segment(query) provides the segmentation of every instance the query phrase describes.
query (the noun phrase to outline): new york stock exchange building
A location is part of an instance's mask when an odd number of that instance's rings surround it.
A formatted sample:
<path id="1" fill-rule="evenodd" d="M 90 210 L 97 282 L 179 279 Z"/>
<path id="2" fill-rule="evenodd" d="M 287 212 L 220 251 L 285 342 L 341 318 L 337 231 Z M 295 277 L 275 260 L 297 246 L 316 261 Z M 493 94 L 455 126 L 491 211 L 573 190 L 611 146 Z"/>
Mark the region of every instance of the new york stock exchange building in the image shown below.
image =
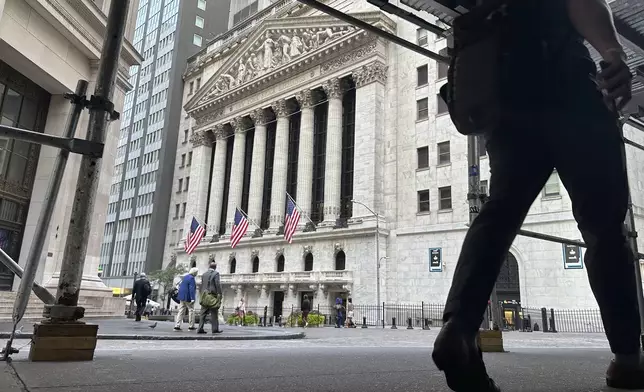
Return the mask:
<path id="1" fill-rule="evenodd" d="M 190 59 L 185 76 L 184 113 L 178 145 L 175 182 L 164 263 L 195 264 L 203 274 L 211 260 L 217 261 L 224 290 L 224 306 L 232 310 L 242 297 L 250 309 L 268 307 L 271 314 L 289 314 L 292 306 L 297 309 L 307 293 L 315 306 L 328 307 L 339 297 L 351 297 L 356 305 L 378 304 L 377 266 L 380 262 L 380 302 L 395 304 L 442 304 L 445 300 L 468 223 L 467 140 L 456 131 L 437 94 L 447 75 L 442 65 L 293 1 L 279 1 L 227 32 Z M 597 307 L 587 281 L 582 250 L 528 238 L 516 238 L 496 285 L 499 298 L 510 313 L 519 307 L 593 309 Z M 523 228 L 554 235 L 580 239 L 567 194 L 555 172 L 534 204 Z M 444 50 L 447 42 L 405 21 L 393 19 L 363 1 L 329 1 L 330 5 L 436 52 Z M 290 245 L 283 236 L 287 194 L 295 200 L 302 216 Z M 185 253 L 184 244 L 193 216 L 208 228 L 205 236 L 192 255 Z M 233 250 L 230 237 L 237 207 L 248 215 L 249 230 Z M 488 160 L 482 147 L 481 168 L 484 192 L 489 184 Z"/>

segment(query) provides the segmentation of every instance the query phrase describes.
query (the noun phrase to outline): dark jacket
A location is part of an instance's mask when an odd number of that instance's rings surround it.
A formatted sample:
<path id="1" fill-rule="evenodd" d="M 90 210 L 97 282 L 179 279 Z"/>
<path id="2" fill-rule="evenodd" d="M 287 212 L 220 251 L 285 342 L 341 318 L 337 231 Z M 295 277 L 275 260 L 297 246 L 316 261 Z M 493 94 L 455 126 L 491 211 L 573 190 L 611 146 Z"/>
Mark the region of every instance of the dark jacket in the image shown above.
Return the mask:
<path id="1" fill-rule="evenodd" d="M 301 307 L 302 312 L 310 312 L 311 308 L 311 304 L 310 300 L 306 299 L 304 300 L 303 301 Z"/>
<path id="2" fill-rule="evenodd" d="M 133 294 L 135 299 L 144 299 L 148 297 L 151 293 L 151 286 L 149 281 L 145 278 L 141 278 L 136 281 L 133 288 Z"/>
<path id="3" fill-rule="evenodd" d="M 222 295 L 222 290 L 220 282 L 220 277 L 219 272 L 213 269 L 210 269 L 202 275 L 201 290 L 204 292 L 209 292 L 213 294 Z"/>
<path id="4" fill-rule="evenodd" d="M 180 301 L 191 302 L 196 300 L 196 284 L 194 276 L 190 274 L 186 274 L 183 278 L 179 286 L 178 293 L 178 300 Z"/>

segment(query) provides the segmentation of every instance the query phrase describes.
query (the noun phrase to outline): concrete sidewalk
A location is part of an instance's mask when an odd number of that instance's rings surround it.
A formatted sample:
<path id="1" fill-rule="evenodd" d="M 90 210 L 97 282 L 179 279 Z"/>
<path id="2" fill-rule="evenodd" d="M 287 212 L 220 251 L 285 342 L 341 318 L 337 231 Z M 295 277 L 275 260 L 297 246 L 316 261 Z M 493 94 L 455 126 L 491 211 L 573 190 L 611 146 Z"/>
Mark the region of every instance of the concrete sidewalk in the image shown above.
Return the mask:
<path id="1" fill-rule="evenodd" d="M 146 321 L 136 322 L 131 319 L 121 319 L 91 320 L 86 323 L 91 324 L 99 325 L 98 334 L 98 339 L 111 340 L 277 340 L 300 339 L 306 337 L 302 330 L 293 329 L 253 327 L 235 327 L 221 324 L 220 328 L 224 331 L 220 334 L 198 334 L 194 331 L 189 331 L 185 322 L 181 331 L 173 331 L 174 323 L 167 321 Z M 23 326 L 22 332 L 16 337 L 22 339 L 30 339 L 33 331 L 33 322 L 22 322 L 19 327 Z M 0 323 L 0 339 L 5 339 L 9 337 L 12 326 L 10 323 Z M 210 324 L 206 325 L 206 331 L 210 331 Z"/>

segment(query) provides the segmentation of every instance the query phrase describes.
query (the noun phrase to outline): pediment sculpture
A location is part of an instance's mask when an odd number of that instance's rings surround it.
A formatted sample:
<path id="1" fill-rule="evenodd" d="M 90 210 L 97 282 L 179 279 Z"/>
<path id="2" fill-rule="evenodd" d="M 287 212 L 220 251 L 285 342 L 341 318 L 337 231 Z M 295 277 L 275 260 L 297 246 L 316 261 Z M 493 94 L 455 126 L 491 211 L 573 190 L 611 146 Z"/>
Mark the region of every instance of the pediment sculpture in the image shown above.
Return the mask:
<path id="1" fill-rule="evenodd" d="M 309 28 L 295 28 L 286 30 L 267 30 L 257 42 L 249 47 L 238 61 L 228 69 L 219 75 L 211 89 L 198 103 L 201 103 L 223 94 L 230 90 L 243 85 L 276 69 L 291 62 L 304 55 L 330 43 L 357 30 L 352 26 L 341 26 L 343 27 Z"/>

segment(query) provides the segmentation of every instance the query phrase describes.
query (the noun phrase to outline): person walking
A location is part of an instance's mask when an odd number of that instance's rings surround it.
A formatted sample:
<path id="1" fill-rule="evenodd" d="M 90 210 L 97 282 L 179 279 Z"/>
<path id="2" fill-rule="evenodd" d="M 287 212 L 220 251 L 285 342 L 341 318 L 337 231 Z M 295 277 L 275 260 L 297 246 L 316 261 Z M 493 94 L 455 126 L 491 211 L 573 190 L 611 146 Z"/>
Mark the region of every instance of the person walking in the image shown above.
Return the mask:
<path id="1" fill-rule="evenodd" d="M 135 321 L 139 322 L 141 321 L 141 317 L 146 308 L 148 298 L 152 291 L 150 283 L 145 273 L 141 273 L 139 278 L 134 284 L 133 290 L 132 297 L 131 301 L 135 301 L 136 305 Z"/>
<path id="2" fill-rule="evenodd" d="M 351 328 L 355 328 L 356 326 L 354 322 L 354 305 L 352 301 L 352 298 L 348 298 L 347 311 L 347 327 Z"/>
<path id="3" fill-rule="evenodd" d="M 245 325 L 246 307 L 245 303 L 244 298 L 241 298 L 238 304 L 237 310 L 239 318 L 240 318 L 240 322 L 239 326 L 243 326 Z"/>
<path id="4" fill-rule="evenodd" d="M 301 304 L 302 318 L 303 326 L 304 328 L 308 327 L 308 316 L 311 310 L 311 302 L 309 299 L 308 295 L 305 294 L 303 298 L 302 305 Z"/>
<path id="5" fill-rule="evenodd" d="M 448 385 L 454 391 L 496 392 L 501 390 L 488 375 L 476 339 L 491 292 L 510 247 L 532 204 L 555 169 L 572 200 L 573 213 L 588 249 L 585 258 L 590 285 L 600 308 L 605 331 L 614 357 L 607 368 L 606 379 L 607 386 L 623 389 L 644 389 L 644 366 L 641 361 L 640 328 L 633 255 L 628 247 L 624 223 L 629 201 L 628 179 L 617 109 L 623 108 L 631 98 L 632 75 L 614 25 L 610 7 L 605 0 L 526 0 L 504 2 L 503 19 L 492 22 L 506 30 L 499 35 L 503 53 L 498 86 L 501 117 L 498 126 L 486 132 L 485 137 L 491 171 L 489 198 L 467 232 L 454 274 L 443 315 L 444 325 L 436 339 L 432 356 L 439 369 L 445 372 Z M 603 58 L 602 70 L 598 70 L 583 42 L 585 38 Z M 570 153 L 571 145 L 586 158 Z M 475 59 L 473 69 L 480 70 Z"/>
<path id="6" fill-rule="evenodd" d="M 206 318 L 209 314 L 212 328 L 212 333 L 220 333 L 224 332 L 219 329 L 219 315 L 218 315 L 222 300 L 222 291 L 219 272 L 216 270 L 217 266 L 215 262 L 211 262 L 208 271 L 202 275 L 201 292 L 200 303 L 201 307 L 199 325 L 197 333 L 201 334 L 205 334 L 206 332 L 204 328 Z"/>
<path id="7" fill-rule="evenodd" d="M 336 312 L 336 328 L 341 328 L 344 324 L 344 319 L 345 307 L 344 307 L 342 299 L 339 297 L 337 297 L 336 300 L 335 308 Z"/>
<path id="8" fill-rule="evenodd" d="M 188 314 L 188 330 L 195 330 L 195 325 L 194 305 L 196 297 L 196 282 L 195 278 L 198 273 L 198 268 L 193 267 L 182 279 L 179 285 L 178 292 L 178 300 L 180 301 L 179 310 L 176 316 L 174 330 L 180 331 L 184 316 L 187 311 Z"/>

